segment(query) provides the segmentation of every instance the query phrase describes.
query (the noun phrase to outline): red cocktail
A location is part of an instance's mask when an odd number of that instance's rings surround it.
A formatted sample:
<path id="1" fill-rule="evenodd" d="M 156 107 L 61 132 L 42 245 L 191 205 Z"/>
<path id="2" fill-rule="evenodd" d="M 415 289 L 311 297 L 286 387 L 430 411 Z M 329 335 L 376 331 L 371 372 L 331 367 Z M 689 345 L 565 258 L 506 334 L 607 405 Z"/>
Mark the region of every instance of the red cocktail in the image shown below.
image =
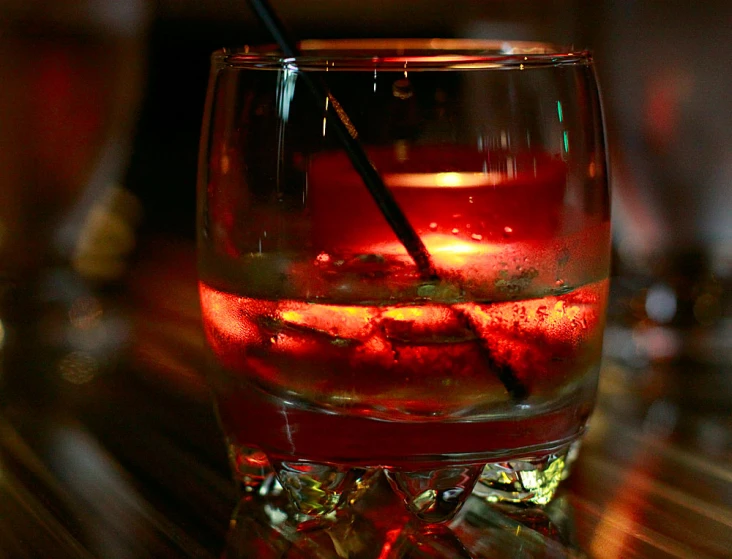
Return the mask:
<path id="1" fill-rule="evenodd" d="M 203 197 L 200 292 L 206 335 L 216 363 L 210 379 L 239 476 L 253 488 L 273 469 L 301 512 L 321 515 L 343 505 L 374 471 L 385 470 L 414 513 L 432 522 L 451 516 L 476 483 L 494 499 L 511 492 L 515 499 L 546 503 L 560 478 L 568 446 L 580 436 L 594 403 L 607 295 L 609 228 L 603 161 L 597 147 L 576 145 L 577 160 L 562 143 L 556 153 L 547 145 L 494 146 L 398 140 L 367 147 L 367 152 L 431 256 L 439 279 L 425 279 L 389 226 L 345 154 L 338 148 L 306 149 L 300 141 L 288 144 L 288 130 L 309 130 L 304 100 L 298 126 L 297 95 L 290 99 L 286 127 L 278 100 L 280 130 L 272 173 L 255 171 L 265 163 L 256 154 L 258 90 L 249 95 L 248 132 L 214 121 Z M 234 69 L 223 63 L 219 85 L 221 99 L 242 87 L 238 80 L 226 85 Z M 549 62 L 534 72 L 556 71 Z M 494 474 L 498 466 L 506 475 L 499 481 Z M 254 73 L 244 56 L 238 63 Z M 533 487 L 523 471 L 539 480 Z M 443 76 L 429 73 L 439 83 Z"/>

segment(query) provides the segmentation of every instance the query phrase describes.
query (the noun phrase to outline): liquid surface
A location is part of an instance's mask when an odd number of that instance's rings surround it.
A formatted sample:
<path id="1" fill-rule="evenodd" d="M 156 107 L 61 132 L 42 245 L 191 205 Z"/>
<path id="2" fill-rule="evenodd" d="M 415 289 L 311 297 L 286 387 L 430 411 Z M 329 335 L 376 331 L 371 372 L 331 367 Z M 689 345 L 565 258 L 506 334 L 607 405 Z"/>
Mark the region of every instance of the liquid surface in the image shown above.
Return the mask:
<path id="1" fill-rule="evenodd" d="M 547 446 L 574 438 L 581 430 L 592 404 L 608 283 L 603 279 L 557 295 L 491 303 L 414 301 L 390 305 L 335 305 L 288 299 L 276 300 L 249 297 L 199 284 L 207 338 L 221 370 L 215 381 L 221 415 L 232 437 L 240 443 L 265 449 L 271 454 L 325 461 L 377 461 L 388 464 L 399 462 L 405 456 L 476 455 Z"/>

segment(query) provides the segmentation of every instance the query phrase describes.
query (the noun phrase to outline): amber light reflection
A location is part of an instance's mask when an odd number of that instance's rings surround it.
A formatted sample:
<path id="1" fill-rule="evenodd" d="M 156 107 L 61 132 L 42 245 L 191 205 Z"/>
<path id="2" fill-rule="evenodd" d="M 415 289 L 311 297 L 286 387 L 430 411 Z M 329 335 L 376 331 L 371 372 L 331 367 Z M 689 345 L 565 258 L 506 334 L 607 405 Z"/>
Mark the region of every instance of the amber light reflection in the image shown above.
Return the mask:
<path id="1" fill-rule="evenodd" d="M 469 263 L 468 259 L 473 258 L 477 255 L 490 255 L 500 253 L 503 249 L 502 245 L 482 241 L 482 236 L 474 235 L 470 241 L 456 238 L 456 234 L 428 233 L 421 236 L 424 244 L 431 256 L 435 265 L 439 268 L 455 268 L 463 266 Z M 384 242 L 364 247 L 363 252 L 367 254 L 402 255 L 408 255 L 405 248 L 400 242 Z"/>
<path id="2" fill-rule="evenodd" d="M 506 174 L 497 172 L 442 172 L 438 173 L 393 173 L 384 175 L 384 180 L 390 187 L 413 188 L 463 188 L 489 186 L 496 186 L 506 182 Z M 515 173 L 515 169 L 508 165 L 509 177 Z"/>

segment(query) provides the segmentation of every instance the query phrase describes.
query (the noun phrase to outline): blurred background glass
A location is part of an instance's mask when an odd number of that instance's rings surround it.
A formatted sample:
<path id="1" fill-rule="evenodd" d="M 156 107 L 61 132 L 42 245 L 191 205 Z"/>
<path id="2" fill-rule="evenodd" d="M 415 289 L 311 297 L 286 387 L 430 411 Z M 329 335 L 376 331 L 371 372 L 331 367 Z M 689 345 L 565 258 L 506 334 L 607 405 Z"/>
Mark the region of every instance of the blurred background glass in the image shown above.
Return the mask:
<path id="1" fill-rule="evenodd" d="M 0 177 L 4 201 L 0 210 L 0 269 L 12 276 L 30 274 L 57 261 L 72 259 L 90 210 L 114 186 L 119 186 L 128 158 L 146 66 L 144 56 L 147 15 L 145 0 L 108 1 L 104 0 L 65 0 L 56 2 L 5 0 L 0 7 L 0 84 Z"/>
<path id="2" fill-rule="evenodd" d="M 732 68 L 722 60 L 732 47 L 732 35 L 727 31 L 732 20 L 732 3 L 715 1 L 696 4 L 678 1 L 626 1 L 604 3 L 600 32 L 595 42 L 603 73 L 613 175 L 616 276 L 613 288 L 614 297 L 606 337 L 606 355 L 626 366 L 625 384 L 635 397 L 662 405 L 678 415 L 680 407 L 704 416 L 727 408 L 732 400 L 732 306 L 732 128 Z"/>
<path id="3" fill-rule="evenodd" d="M 0 192 L 0 323 L 2 327 L 2 386 L 8 390 L 16 388 L 37 402 L 47 395 L 34 381 L 54 379 L 53 385 L 79 386 L 88 383 L 107 367 L 126 338 L 126 328 L 115 311 L 107 309 L 98 285 L 119 279 L 134 245 L 134 225 L 139 212 L 135 199 L 122 186 L 137 120 L 147 65 L 145 55 L 149 12 L 144 0 L 66 0 L 57 2 L 5 0 L 0 6 Z"/>
<path id="4" fill-rule="evenodd" d="M 702 252 L 715 272 L 728 276 L 732 265 L 732 116 L 730 92 L 732 85 L 732 70 L 722 60 L 732 46 L 732 38 L 728 30 L 732 17 L 732 7 L 729 3 L 709 2 L 695 7 L 685 1 L 608 2 L 599 57 L 603 56 L 608 95 L 608 114 L 615 130 L 615 140 L 617 200 L 616 211 L 618 250 L 626 263 L 657 272 L 671 254 Z"/>

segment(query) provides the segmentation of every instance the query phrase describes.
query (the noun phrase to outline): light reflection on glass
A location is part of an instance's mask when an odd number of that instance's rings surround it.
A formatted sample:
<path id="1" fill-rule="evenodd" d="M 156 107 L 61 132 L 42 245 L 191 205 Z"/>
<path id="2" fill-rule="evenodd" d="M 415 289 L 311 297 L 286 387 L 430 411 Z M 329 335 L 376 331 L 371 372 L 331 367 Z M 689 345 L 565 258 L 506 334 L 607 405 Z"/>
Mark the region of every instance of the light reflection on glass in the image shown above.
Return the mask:
<path id="1" fill-rule="evenodd" d="M 441 172 L 439 173 L 384 173 L 384 180 L 390 187 L 415 188 L 426 188 L 463 187 L 496 186 L 506 181 L 506 174 L 498 172 Z"/>

